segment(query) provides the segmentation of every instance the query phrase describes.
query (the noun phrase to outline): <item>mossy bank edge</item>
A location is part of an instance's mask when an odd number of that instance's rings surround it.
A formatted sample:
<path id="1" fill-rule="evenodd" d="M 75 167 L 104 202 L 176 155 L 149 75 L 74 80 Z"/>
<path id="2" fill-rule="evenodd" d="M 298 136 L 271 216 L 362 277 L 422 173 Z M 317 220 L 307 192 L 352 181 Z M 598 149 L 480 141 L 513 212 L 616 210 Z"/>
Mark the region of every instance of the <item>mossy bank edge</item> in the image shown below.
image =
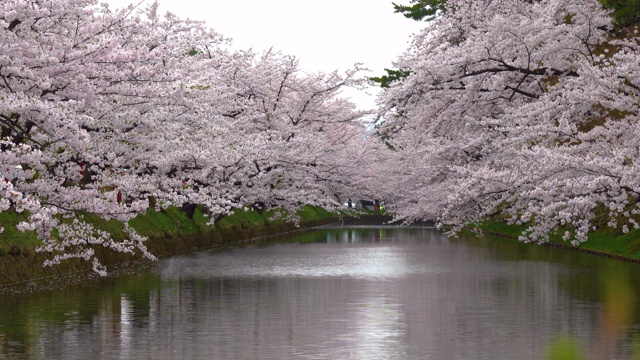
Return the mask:
<path id="1" fill-rule="evenodd" d="M 640 263 L 640 230 L 633 229 L 625 233 L 620 229 L 601 227 L 589 233 L 587 241 L 575 246 L 569 242 L 562 240 L 562 230 L 555 234 L 551 234 L 548 242 L 541 245 L 597 255 L 612 258 L 623 261 Z M 525 228 L 525 226 L 508 225 L 502 222 L 487 222 L 480 226 L 484 235 L 488 237 L 517 240 L 519 236 Z M 474 236 L 469 232 L 465 232 L 465 236 Z M 532 244 L 532 246 L 537 246 L 537 244 Z"/>
<path id="2" fill-rule="evenodd" d="M 129 223 L 138 233 L 148 238 L 145 244 L 151 253 L 158 257 L 162 257 L 183 252 L 228 245 L 240 241 L 279 234 L 340 221 L 339 215 L 317 207 L 305 206 L 298 213 L 300 220 L 299 225 L 275 218 L 273 211 L 258 212 L 253 210 L 237 210 L 231 215 L 221 218 L 212 225 L 207 225 L 209 220 L 197 208 L 191 215 L 174 207 L 159 211 L 150 211 L 133 219 Z M 39 253 L 35 251 L 40 243 L 35 233 L 18 231 L 15 226 L 20 220 L 21 214 L 0 213 L 0 223 L 4 224 L 5 230 L 0 236 L 0 286 L 31 280 L 91 269 L 91 264 L 85 260 L 73 259 L 64 261 L 59 265 L 43 267 L 43 262 L 53 256 L 48 253 Z M 115 252 L 96 246 L 95 251 L 102 264 L 109 266 L 134 261 L 141 260 L 141 256 Z M 115 220 L 107 221 L 94 215 L 85 215 L 85 219 L 89 220 L 96 228 L 110 232 L 116 241 L 125 239 L 124 224 Z"/>

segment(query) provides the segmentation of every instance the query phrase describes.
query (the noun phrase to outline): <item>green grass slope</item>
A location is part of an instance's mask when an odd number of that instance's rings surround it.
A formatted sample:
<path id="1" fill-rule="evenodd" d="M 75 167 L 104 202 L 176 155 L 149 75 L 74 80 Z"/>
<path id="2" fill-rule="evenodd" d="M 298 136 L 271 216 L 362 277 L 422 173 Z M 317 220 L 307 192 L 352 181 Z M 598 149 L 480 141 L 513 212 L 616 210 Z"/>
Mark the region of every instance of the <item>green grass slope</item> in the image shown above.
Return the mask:
<path id="1" fill-rule="evenodd" d="M 149 238 L 145 243 L 152 254 L 161 257 L 173 254 L 224 245 L 257 237 L 273 235 L 298 229 L 295 224 L 289 223 L 281 219 L 274 219 L 274 211 L 266 211 L 261 214 L 254 211 L 237 210 L 231 215 L 221 218 L 213 225 L 207 225 L 209 220 L 198 208 L 191 218 L 174 206 L 161 211 L 149 211 L 129 221 L 129 225 L 142 235 Z M 0 285 L 10 284 L 31 279 L 57 275 L 70 272 L 87 270 L 92 267 L 88 262 L 74 259 L 65 261 L 59 265 L 48 267 L 42 265 L 45 260 L 51 258 L 52 254 L 36 253 L 35 249 L 41 244 L 34 232 L 20 232 L 15 226 L 26 218 L 24 214 L 0 212 L 0 223 L 6 229 L 0 236 Z M 300 227 L 305 228 L 337 221 L 338 215 L 317 207 L 305 206 L 298 213 L 300 220 Z M 95 215 L 85 215 L 84 219 L 98 229 L 109 232 L 117 242 L 125 239 L 127 235 L 123 230 L 124 224 L 115 220 L 107 221 Z M 122 254 L 96 247 L 96 254 L 104 265 L 111 265 L 141 259 L 140 255 Z"/>
<path id="2" fill-rule="evenodd" d="M 626 261 L 640 262 L 640 230 L 631 230 L 626 234 L 618 229 L 602 228 L 590 233 L 587 241 L 577 246 L 572 245 L 570 242 L 562 240 L 562 235 L 556 234 L 551 236 L 548 245 L 615 258 Z M 499 222 L 487 222 L 480 227 L 487 236 L 496 236 L 517 239 L 525 228 L 524 226 L 514 226 Z"/>

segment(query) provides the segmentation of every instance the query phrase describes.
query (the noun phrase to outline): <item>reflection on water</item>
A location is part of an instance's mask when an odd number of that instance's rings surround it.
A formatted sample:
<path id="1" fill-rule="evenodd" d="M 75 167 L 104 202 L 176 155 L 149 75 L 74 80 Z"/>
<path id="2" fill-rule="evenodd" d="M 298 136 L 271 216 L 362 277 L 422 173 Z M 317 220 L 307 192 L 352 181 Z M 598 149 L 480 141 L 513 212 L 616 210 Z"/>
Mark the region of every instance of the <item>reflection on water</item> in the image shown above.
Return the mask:
<path id="1" fill-rule="evenodd" d="M 483 239 L 450 240 L 432 229 L 348 229 L 338 228 L 302 233 L 278 240 L 230 250 L 203 252 L 166 259 L 132 273 L 92 282 L 85 286 L 25 295 L 3 295 L 0 310 L 0 358 L 53 359 L 455 359 L 543 359 L 558 338 L 569 337 L 589 359 L 634 359 L 639 327 L 637 293 L 640 285 L 635 276 L 638 266 L 571 252 Z"/>

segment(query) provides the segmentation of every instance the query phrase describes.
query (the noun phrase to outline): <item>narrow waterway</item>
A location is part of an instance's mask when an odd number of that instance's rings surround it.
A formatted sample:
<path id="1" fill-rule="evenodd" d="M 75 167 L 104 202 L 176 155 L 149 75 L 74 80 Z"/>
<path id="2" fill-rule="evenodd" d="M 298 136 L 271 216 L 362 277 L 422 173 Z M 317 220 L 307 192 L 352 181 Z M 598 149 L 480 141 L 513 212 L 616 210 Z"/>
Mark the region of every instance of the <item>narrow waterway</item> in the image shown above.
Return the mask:
<path id="1" fill-rule="evenodd" d="M 0 305 L 0 359 L 386 359 L 545 359 L 553 344 L 573 342 L 587 359 L 636 359 L 640 345 L 640 266 L 579 253 L 505 241 L 480 239 L 449 239 L 432 228 L 324 228 L 233 249 L 198 252 L 166 259 L 136 269 L 116 272 L 106 279 L 81 280 L 61 290 L 45 289 L 25 294 L 2 293 Z"/>

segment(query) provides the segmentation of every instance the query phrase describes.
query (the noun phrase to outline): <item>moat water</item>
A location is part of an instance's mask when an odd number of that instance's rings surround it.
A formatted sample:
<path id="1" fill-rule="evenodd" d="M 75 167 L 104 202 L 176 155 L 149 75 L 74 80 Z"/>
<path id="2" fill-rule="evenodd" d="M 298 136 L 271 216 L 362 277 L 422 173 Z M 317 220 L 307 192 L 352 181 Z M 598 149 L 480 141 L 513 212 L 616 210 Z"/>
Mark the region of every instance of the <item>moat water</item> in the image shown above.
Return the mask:
<path id="1" fill-rule="evenodd" d="M 237 247 L 179 255 L 142 266 L 114 271 L 105 279 L 79 277 L 75 284 L 62 286 L 60 278 L 34 284 L 37 290 L 24 294 L 6 290 L 0 296 L 0 359 L 372 359 L 545 359 L 558 343 L 572 343 L 588 359 L 635 359 L 640 353 L 640 266 L 569 251 L 505 241 L 473 238 L 451 239 L 431 228 L 324 228 Z"/>

